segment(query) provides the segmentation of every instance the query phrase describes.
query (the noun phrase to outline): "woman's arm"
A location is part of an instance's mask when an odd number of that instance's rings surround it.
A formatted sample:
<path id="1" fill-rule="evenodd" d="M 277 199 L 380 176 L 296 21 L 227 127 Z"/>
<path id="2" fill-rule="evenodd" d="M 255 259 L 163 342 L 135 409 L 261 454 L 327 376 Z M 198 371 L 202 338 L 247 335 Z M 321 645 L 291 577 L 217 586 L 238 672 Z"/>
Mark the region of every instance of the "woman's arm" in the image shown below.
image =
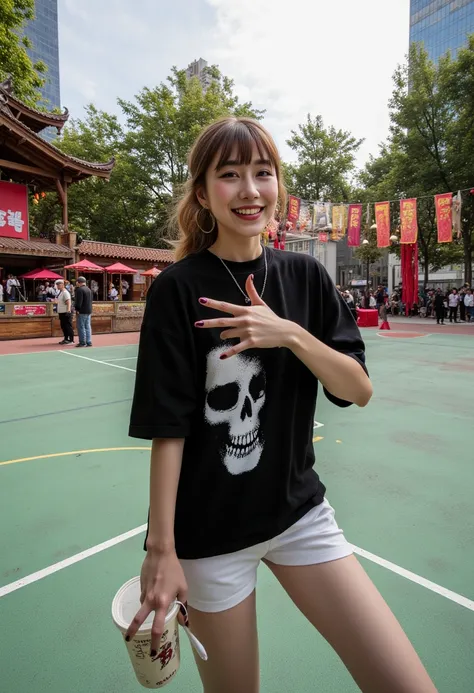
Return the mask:
<path id="1" fill-rule="evenodd" d="M 287 322 L 288 329 L 284 346 L 290 349 L 307 367 L 333 396 L 345 401 L 354 403 L 361 407 L 367 405 L 373 393 L 371 382 L 360 364 L 353 358 L 331 348 L 316 338 L 296 323 Z"/>
<path id="2" fill-rule="evenodd" d="M 133 638 L 150 613 L 155 612 L 151 634 L 151 657 L 156 656 L 169 606 L 176 598 L 184 604 L 187 599 L 187 584 L 175 550 L 174 533 L 174 523 L 176 499 L 184 445 L 184 439 L 153 439 L 151 456 L 149 529 L 146 541 L 147 553 L 141 571 L 141 598 L 142 606 L 135 616 L 126 634 L 127 641 Z"/>
<path id="3" fill-rule="evenodd" d="M 166 553 L 174 550 L 174 527 L 176 499 L 184 446 L 184 439 L 154 439 L 152 443 L 150 474 L 150 511 L 148 535 L 146 542 L 147 551 L 159 553 Z"/>

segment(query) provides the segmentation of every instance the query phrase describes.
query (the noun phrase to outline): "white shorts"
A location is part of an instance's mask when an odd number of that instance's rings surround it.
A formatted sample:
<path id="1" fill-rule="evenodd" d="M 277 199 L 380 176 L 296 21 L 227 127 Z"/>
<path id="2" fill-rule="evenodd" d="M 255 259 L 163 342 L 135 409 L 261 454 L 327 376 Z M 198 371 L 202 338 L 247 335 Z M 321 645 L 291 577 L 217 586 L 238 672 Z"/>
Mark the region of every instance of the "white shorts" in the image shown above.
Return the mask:
<path id="1" fill-rule="evenodd" d="M 322 503 L 312 509 L 297 522 L 281 534 L 270 540 L 236 552 L 202 559 L 180 560 L 188 585 L 188 604 L 198 610 L 205 612 L 220 612 L 234 607 L 250 595 L 256 587 L 258 565 L 263 558 L 277 565 L 296 566 L 318 564 L 342 558 L 352 554 L 352 547 L 346 540 L 334 517 L 334 510 L 326 499 Z"/>

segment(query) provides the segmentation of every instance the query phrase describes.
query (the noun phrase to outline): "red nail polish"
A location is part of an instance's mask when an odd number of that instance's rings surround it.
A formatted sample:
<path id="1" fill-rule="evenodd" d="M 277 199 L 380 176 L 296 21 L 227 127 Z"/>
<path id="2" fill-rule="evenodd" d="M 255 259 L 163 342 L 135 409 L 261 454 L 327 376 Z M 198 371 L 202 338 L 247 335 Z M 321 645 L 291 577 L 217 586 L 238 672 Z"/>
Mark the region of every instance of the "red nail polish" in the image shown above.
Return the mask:
<path id="1" fill-rule="evenodd" d="M 197 327 L 201 327 L 204 326 L 204 321 L 199 321 L 195 323 L 196 328 Z"/>
<path id="2" fill-rule="evenodd" d="M 223 360 L 227 358 L 227 355 L 226 354 L 222 354 L 220 357 L 221 360 Z"/>
<path id="3" fill-rule="evenodd" d="M 251 273 L 250 277 L 253 282 L 254 279 L 254 275 L 252 274 Z"/>
<path id="4" fill-rule="evenodd" d="M 126 635 L 128 636 L 125 636 L 125 641 L 128 642 L 130 641 L 130 636 Z"/>
<path id="5" fill-rule="evenodd" d="M 157 651 L 153 649 L 152 649 L 150 653 L 150 655 L 152 658 L 157 656 Z"/>
<path id="6" fill-rule="evenodd" d="M 209 301 L 205 298 L 200 298 L 199 301 L 201 304 L 205 304 Z"/>

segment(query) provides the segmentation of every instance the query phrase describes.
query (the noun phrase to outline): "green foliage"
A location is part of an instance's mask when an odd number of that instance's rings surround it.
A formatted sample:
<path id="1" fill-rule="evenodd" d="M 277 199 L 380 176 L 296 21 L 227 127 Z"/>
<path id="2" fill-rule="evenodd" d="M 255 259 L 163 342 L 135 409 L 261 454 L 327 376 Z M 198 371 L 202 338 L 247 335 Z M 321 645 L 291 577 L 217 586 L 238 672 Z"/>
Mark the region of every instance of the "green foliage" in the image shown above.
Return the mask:
<path id="1" fill-rule="evenodd" d="M 321 200 L 348 201 L 351 189 L 350 178 L 355 168 L 355 156 L 363 140 L 358 140 L 347 131 L 336 130 L 333 126 L 326 128 L 320 115 L 313 118 L 308 114 L 306 122 L 298 126 L 298 131 L 291 131 L 291 136 L 287 143 L 297 154 L 297 165 L 286 165 L 286 173 L 291 192 L 305 199 L 316 201 Z"/>
<path id="2" fill-rule="evenodd" d="M 381 148 L 378 156 L 369 160 L 359 177 L 363 198 L 372 200 L 395 199 L 406 197 L 418 197 L 419 250 L 427 282 L 429 269 L 437 269 L 443 265 L 458 262 L 462 245 L 465 267 L 466 281 L 471 281 L 472 250 L 474 226 L 474 202 L 469 195 L 464 195 L 462 241 L 439 245 L 437 241 L 436 219 L 433 198 L 434 194 L 470 187 L 474 181 L 474 34 L 465 48 L 460 50 L 455 61 L 447 53 L 436 65 L 430 61 L 422 46 L 412 45 L 407 64 L 398 68 L 394 75 L 394 89 L 390 104 L 391 129 L 389 139 Z M 399 225 L 398 206 L 392 204 L 393 228 Z"/>
<path id="3" fill-rule="evenodd" d="M 47 68 L 44 62 L 40 61 L 33 63 L 27 53 L 26 49 L 32 47 L 28 37 L 22 35 L 22 29 L 27 21 L 34 19 L 34 0 L 0 0 L 0 82 L 11 76 L 15 96 L 31 106 L 36 106 L 41 99 L 39 90 L 46 81 L 42 75 L 46 72 Z"/>
<path id="4" fill-rule="evenodd" d="M 187 177 L 187 155 L 192 144 L 203 127 L 220 117 L 231 114 L 261 118 L 263 113 L 252 108 L 250 103 L 241 104 L 233 93 L 233 82 L 221 75 L 215 66 L 208 69 L 212 82 L 206 91 L 196 78 L 187 81 L 184 71 L 173 70 L 167 82 L 152 89 L 144 88 L 132 102 L 119 100 L 127 126 L 122 127 L 117 117 L 98 110 L 92 105 L 87 106 L 85 119 L 71 121 L 56 144 L 68 154 L 91 161 L 107 161 L 114 155 L 116 163 L 109 183 L 94 177 L 69 188 L 69 217 L 71 227 L 86 238 L 114 242 L 162 247 L 169 247 L 163 239 L 167 232 L 168 208 Z M 32 208 L 38 233 L 51 227 L 51 219 L 60 220 L 60 207 L 51 198 Z"/>
<path id="5" fill-rule="evenodd" d="M 363 244 L 355 250 L 355 256 L 365 264 L 376 262 L 387 250 L 377 246 L 377 239 L 376 230 L 370 228 L 365 230 L 364 238 L 370 242 L 367 244 Z"/>

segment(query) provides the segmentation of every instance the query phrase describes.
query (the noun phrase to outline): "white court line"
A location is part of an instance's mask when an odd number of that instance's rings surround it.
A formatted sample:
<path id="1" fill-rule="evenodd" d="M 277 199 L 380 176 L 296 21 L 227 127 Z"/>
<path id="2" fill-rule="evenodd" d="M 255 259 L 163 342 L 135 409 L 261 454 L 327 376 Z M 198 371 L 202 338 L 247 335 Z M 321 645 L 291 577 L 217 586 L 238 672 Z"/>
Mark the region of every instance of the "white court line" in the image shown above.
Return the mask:
<path id="1" fill-rule="evenodd" d="M 61 561 L 0 588 L 0 598 L 48 576 L 131 538 L 146 530 L 148 525 L 144 524 L 138 527 Z M 360 548 L 352 545 L 354 552 L 362 557 L 375 563 L 413 582 L 474 612 L 474 601 L 469 599 L 420 576 L 393 563 Z"/>
<path id="2" fill-rule="evenodd" d="M 125 370 L 136 373 L 136 370 L 104 361 L 87 357 L 68 351 L 62 350 L 58 350 L 58 353 L 62 353 L 66 355 L 93 362 Z"/>
<path id="3" fill-rule="evenodd" d="M 145 531 L 147 526 L 145 524 L 74 555 L 68 558 L 29 575 L 5 586 L 0 588 L 0 598 L 17 590 L 44 578 L 74 564 L 114 546 Z"/>
<path id="4" fill-rule="evenodd" d="M 137 359 L 137 356 L 132 356 L 134 357 L 127 357 L 117 358 L 107 359 L 106 362 L 108 363 L 118 361 L 130 360 Z"/>
<path id="5" fill-rule="evenodd" d="M 431 581 L 399 566 L 391 562 L 356 546 L 352 545 L 354 552 L 362 557 L 375 563 L 403 577 L 440 595 L 474 612 L 474 601 L 469 599 Z"/>
<path id="6" fill-rule="evenodd" d="M 45 349 L 39 351 L 21 352 L 17 352 L 5 354 L 0 354 L 0 357 L 7 356 L 24 356 L 32 354 L 47 354 L 56 353 L 61 350 L 52 349 L 50 350 Z M 133 343 L 96 346 L 94 348 L 94 350 L 101 349 L 118 348 L 123 347 L 134 346 L 138 346 L 138 342 Z"/>

